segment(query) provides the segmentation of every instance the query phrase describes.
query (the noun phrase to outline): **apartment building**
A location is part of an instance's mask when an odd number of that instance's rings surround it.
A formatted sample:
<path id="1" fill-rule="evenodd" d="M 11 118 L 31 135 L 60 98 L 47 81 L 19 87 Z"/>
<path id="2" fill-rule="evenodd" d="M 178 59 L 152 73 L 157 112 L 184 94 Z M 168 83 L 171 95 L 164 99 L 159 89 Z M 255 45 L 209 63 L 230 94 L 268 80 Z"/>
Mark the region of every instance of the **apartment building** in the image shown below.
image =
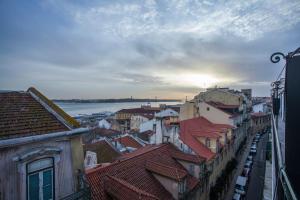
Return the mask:
<path id="1" fill-rule="evenodd" d="M 81 135 L 88 132 L 88 128 L 79 128 L 78 122 L 73 119 L 46 97 L 34 88 L 30 88 L 26 91 L 9 91 L 0 93 L 0 158 L 0 199 L 18 199 L 22 200 L 29 199 L 59 199 L 76 192 L 80 189 L 79 176 L 80 178 L 80 171 L 83 171 L 83 163 L 84 157 L 81 142 Z"/>

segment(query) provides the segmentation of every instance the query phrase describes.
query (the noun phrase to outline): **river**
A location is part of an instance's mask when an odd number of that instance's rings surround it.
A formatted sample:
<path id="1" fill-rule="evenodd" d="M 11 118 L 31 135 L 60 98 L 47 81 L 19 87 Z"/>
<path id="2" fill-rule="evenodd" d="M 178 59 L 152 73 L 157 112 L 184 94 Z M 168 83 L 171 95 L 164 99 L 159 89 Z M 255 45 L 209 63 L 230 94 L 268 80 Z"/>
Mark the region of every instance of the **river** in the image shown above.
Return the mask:
<path id="1" fill-rule="evenodd" d="M 114 103 L 69 103 L 55 102 L 57 105 L 70 115 L 74 117 L 75 116 L 87 114 L 89 115 L 90 114 L 102 112 L 115 112 L 121 109 L 130 108 L 137 108 L 142 106 L 140 105 L 144 105 L 149 103 L 147 102 L 134 102 Z M 163 104 L 172 105 L 181 104 L 181 102 L 151 102 L 151 107 L 157 107 L 160 105 L 158 104 Z"/>

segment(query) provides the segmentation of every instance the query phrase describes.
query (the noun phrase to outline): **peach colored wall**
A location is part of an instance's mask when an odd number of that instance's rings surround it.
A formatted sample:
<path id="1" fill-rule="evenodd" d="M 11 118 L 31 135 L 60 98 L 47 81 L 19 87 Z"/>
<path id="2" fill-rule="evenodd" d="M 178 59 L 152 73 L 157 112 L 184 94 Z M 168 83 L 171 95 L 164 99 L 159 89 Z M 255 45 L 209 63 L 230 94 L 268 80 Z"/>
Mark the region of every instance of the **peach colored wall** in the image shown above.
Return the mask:
<path id="1" fill-rule="evenodd" d="M 224 113 L 226 112 L 221 111 L 218 109 L 204 102 L 201 102 L 198 104 L 200 116 L 202 116 L 209 120 L 210 121 L 214 123 L 223 124 L 233 125 L 233 121 L 229 118 L 230 116 L 231 115 Z M 209 110 L 206 109 L 209 108 Z"/>
<path id="2" fill-rule="evenodd" d="M 180 112 L 179 116 L 180 120 L 184 120 L 191 119 L 195 117 L 196 117 L 196 109 L 194 101 L 192 100 L 193 101 L 189 101 L 183 104 L 180 108 Z"/>

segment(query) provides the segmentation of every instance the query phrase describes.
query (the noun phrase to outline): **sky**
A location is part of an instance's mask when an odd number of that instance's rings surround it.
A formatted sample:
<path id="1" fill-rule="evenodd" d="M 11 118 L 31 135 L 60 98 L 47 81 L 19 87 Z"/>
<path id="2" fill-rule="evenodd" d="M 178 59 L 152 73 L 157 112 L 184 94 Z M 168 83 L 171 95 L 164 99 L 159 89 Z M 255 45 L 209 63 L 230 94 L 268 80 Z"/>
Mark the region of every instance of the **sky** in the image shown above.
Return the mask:
<path id="1" fill-rule="evenodd" d="M 252 88 L 254 96 L 268 96 L 270 92 L 270 82 L 276 79 L 284 63 L 272 64 L 269 59 L 271 54 L 278 51 L 287 53 L 300 47 L 300 0 L 294 0 L 167 0 L 138 0 L 134 1 L 118 0 L 81 1 L 77 0 L 30 0 L 26 1 L 0 0 L 0 89 L 17 90 L 25 90 L 32 85 L 49 97 L 65 99 L 72 98 L 123 98 L 132 96 L 136 98 L 174 98 L 185 99 L 186 95 L 190 99 L 206 87 L 230 87 L 235 89 Z"/>

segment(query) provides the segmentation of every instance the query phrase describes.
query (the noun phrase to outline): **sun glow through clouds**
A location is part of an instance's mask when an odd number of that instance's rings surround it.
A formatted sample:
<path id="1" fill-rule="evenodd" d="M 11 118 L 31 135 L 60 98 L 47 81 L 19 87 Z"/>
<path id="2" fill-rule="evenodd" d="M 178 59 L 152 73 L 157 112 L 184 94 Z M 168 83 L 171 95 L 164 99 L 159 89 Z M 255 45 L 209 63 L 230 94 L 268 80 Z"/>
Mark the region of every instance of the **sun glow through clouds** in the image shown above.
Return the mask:
<path id="1" fill-rule="evenodd" d="M 204 74 L 183 74 L 185 75 L 180 75 L 179 74 L 178 79 L 182 81 L 182 85 L 183 84 L 190 86 L 196 86 L 201 88 L 205 88 L 210 87 L 219 82 L 218 79 L 210 75 Z"/>

